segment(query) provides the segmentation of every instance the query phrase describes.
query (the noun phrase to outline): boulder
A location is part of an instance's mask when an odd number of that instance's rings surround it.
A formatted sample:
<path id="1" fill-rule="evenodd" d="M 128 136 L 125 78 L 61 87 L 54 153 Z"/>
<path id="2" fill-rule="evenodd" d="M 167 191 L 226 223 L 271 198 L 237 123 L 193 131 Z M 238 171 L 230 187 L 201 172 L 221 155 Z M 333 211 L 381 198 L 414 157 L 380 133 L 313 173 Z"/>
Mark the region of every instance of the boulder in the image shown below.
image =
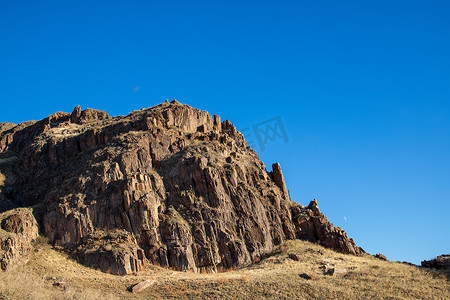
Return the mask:
<path id="1" fill-rule="evenodd" d="M 336 276 L 342 276 L 346 274 L 347 274 L 347 270 L 344 268 L 328 268 L 330 269 L 326 269 L 324 273 L 327 275 Z"/>
<path id="2" fill-rule="evenodd" d="M 150 279 L 141 282 L 135 285 L 131 288 L 132 293 L 137 293 L 141 292 L 152 285 L 155 284 L 155 280 L 150 280 Z"/>

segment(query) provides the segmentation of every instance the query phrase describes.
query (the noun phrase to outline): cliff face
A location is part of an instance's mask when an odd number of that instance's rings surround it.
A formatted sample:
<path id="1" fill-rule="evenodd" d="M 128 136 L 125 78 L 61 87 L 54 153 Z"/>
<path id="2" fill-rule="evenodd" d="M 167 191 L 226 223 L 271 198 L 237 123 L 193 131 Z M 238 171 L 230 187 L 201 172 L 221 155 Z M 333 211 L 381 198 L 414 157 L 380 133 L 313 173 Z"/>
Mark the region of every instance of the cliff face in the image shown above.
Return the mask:
<path id="1" fill-rule="evenodd" d="M 89 109 L 81 111 L 78 106 L 71 114 L 56 113 L 43 120 L 16 125 L 0 123 L 0 171 L 4 178 L 0 187 L 0 207 L 4 210 L 16 206 L 40 206 L 42 211 L 42 224 L 44 233 L 54 245 L 62 246 L 82 263 L 116 274 L 126 274 L 138 271 L 148 262 L 181 270 L 190 269 L 197 271 L 246 266 L 256 259 L 270 253 L 274 247 L 288 239 L 300 238 L 309 240 L 346 253 L 358 254 L 362 252 L 341 228 L 336 228 L 320 213 L 316 202 L 304 207 L 290 200 L 279 164 L 273 164 L 273 172 L 268 172 L 254 150 L 248 147 L 243 137 L 229 121 L 221 122 L 220 118 L 174 101 L 133 112 L 128 115 L 112 118 L 104 112 Z"/>

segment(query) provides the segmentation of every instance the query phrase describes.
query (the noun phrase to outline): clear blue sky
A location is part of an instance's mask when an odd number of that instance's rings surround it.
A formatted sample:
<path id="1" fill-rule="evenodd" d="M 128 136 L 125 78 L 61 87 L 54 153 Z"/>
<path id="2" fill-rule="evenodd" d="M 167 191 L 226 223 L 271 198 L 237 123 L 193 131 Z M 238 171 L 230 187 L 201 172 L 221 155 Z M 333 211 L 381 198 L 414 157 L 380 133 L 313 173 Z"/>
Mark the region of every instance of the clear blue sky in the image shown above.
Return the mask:
<path id="1" fill-rule="evenodd" d="M 288 143 L 280 139 L 266 144 L 265 150 L 257 149 L 268 168 L 276 161 L 281 163 L 292 198 L 303 205 L 317 197 L 321 209 L 335 225 L 341 226 L 369 253 L 383 252 L 391 260 L 406 260 L 416 263 L 450 251 L 450 5 L 447 1 L 0 1 L 0 121 L 18 122 L 43 118 L 57 110 L 69 112 L 77 105 L 105 110 L 112 115 L 120 115 L 173 98 L 231 120 L 240 130 L 280 115 L 288 137 Z"/>

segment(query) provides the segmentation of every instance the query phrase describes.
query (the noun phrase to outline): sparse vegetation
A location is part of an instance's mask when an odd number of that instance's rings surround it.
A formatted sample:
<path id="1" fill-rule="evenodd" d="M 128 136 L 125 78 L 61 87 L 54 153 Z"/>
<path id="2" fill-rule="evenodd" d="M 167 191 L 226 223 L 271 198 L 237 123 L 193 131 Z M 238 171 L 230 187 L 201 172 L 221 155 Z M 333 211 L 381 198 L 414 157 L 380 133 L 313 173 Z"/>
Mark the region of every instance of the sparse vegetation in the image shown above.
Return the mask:
<path id="1" fill-rule="evenodd" d="M 448 278 L 444 273 L 420 268 L 400 263 L 378 260 L 369 255 L 360 256 L 344 255 L 308 242 L 298 241 L 289 241 L 279 247 L 275 254 L 247 268 L 214 274 L 181 272 L 150 266 L 144 271 L 134 275 L 118 276 L 107 274 L 79 265 L 65 254 L 55 251 L 40 237 L 28 264 L 9 271 L 0 273 L 0 299 L 149 299 L 203 299 L 210 298 L 227 299 L 260 298 L 279 299 L 448 299 L 450 286 Z M 127 291 L 131 286 L 146 279 L 154 279 L 157 283 L 137 295 Z M 325 275 L 323 268 L 326 264 L 339 268 L 346 268 L 347 274 L 340 276 Z M 295 261 L 288 256 L 294 253 L 303 255 L 302 261 Z M 301 274 L 307 274 L 310 279 L 302 278 Z"/>
<path id="2" fill-rule="evenodd" d="M 168 217 L 167 221 L 170 225 L 179 224 L 186 224 L 186 222 L 183 218 L 174 207 L 170 206 L 167 209 L 167 213 Z"/>
<path id="3" fill-rule="evenodd" d="M 293 217 L 294 220 L 297 219 L 301 218 L 299 219 L 309 218 L 309 217 L 306 211 L 303 211 L 298 214 L 294 216 Z"/>

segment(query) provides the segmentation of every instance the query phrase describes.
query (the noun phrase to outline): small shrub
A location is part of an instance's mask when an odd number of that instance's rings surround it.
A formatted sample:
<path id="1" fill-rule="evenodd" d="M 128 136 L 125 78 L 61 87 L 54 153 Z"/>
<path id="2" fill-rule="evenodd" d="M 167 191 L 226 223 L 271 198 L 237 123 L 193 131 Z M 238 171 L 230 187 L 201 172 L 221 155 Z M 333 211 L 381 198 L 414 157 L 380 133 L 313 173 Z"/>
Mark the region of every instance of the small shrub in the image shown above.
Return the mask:
<path id="1" fill-rule="evenodd" d="M 301 212 L 293 217 L 293 219 L 304 219 L 309 218 L 309 215 L 304 211 Z"/>
<path id="2" fill-rule="evenodd" d="M 258 257 L 255 257 L 253 260 L 253 264 L 256 264 L 260 262 L 262 260 Z"/>
<path id="3" fill-rule="evenodd" d="M 343 276 L 343 277 L 350 280 L 354 280 L 355 278 L 355 274 L 353 273 L 348 273 Z"/>

